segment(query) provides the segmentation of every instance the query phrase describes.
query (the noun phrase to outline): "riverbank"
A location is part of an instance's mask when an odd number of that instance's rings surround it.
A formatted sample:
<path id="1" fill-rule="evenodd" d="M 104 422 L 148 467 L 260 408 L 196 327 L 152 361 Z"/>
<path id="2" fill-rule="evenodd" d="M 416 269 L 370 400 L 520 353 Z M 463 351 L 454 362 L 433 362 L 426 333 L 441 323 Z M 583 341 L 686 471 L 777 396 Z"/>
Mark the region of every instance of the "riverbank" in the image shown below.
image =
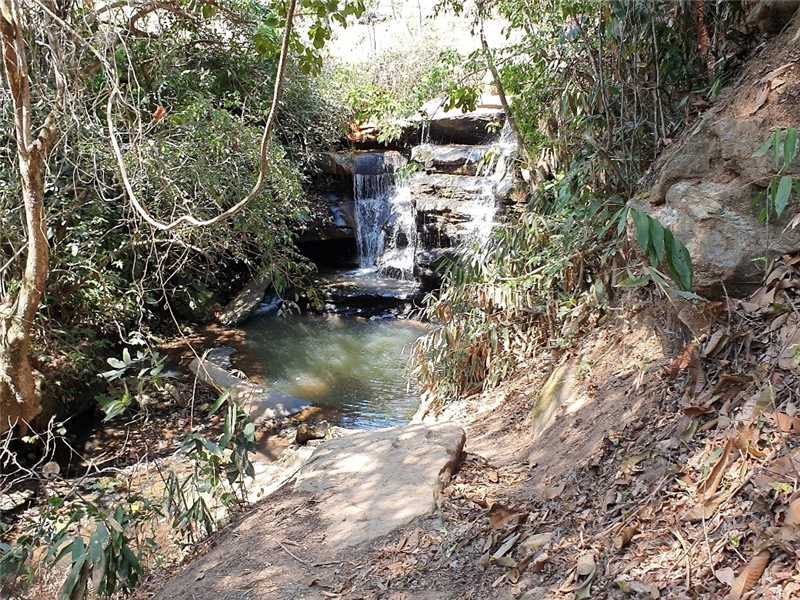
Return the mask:
<path id="1" fill-rule="evenodd" d="M 792 369 L 772 375 L 773 401 L 762 403 L 757 366 L 744 362 L 733 372 L 730 360 L 738 349 L 715 333 L 722 327 L 752 327 L 752 316 L 733 306 L 729 313 L 685 306 L 677 313 L 653 303 L 645 294 L 632 294 L 568 351 L 538 360 L 494 390 L 468 399 L 428 423 L 459 417 L 467 438 L 458 470 L 446 473 L 429 513 L 374 538 L 350 545 L 333 539 L 319 500 L 352 489 L 344 485 L 310 493 L 290 487 L 263 502 L 211 541 L 166 590 L 175 597 L 206 598 L 488 599 L 563 600 L 575 598 L 701 598 L 744 597 L 747 589 L 788 599 L 800 586 L 792 555 L 795 462 L 798 450 L 791 396 Z M 243 555 L 234 549 L 255 530 L 259 542 Z M 369 518 L 380 519 L 394 510 L 376 505 Z M 163 583 L 153 578 L 148 589 L 155 593 Z M 766 568 L 750 567 L 766 557 Z"/>

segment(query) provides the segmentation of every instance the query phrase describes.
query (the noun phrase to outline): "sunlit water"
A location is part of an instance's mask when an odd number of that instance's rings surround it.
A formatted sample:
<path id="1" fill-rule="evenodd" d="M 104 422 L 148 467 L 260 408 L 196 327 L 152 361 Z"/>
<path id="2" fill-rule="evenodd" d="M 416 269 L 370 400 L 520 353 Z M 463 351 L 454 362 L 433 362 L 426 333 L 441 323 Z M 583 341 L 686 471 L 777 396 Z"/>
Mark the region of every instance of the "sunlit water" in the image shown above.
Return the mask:
<path id="1" fill-rule="evenodd" d="M 259 375 L 275 391 L 303 399 L 320 408 L 324 417 L 344 427 L 367 429 L 407 424 L 417 408 L 418 399 L 413 389 L 408 388 L 407 364 L 412 343 L 425 332 L 421 324 L 403 320 L 368 320 L 305 315 L 286 318 L 263 317 L 249 322 L 244 350 L 248 372 Z"/>

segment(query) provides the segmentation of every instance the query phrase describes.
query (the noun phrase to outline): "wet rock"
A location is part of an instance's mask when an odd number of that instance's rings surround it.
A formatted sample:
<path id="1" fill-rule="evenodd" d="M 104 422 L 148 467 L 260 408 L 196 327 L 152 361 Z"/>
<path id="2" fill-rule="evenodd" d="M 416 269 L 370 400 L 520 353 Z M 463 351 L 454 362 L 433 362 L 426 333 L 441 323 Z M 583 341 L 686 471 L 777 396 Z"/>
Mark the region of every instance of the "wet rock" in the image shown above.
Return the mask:
<path id="1" fill-rule="evenodd" d="M 426 250 L 454 247 L 469 234 L 484 225 L 488 227 L 493 222 L 496 201 L 493 194 L 493 182 L 481 177 L 439 174 L 433 175 L 419 174 L 410 179 L 411 192 L 416 208 L 417 230 L 422 248 Z"/>
<path id="2" fill-rule="evenodd" d="M 428 144 L 413 147 L 411 156 L 412 160 L 420 164 L 429 172 L 466 175 L 475 175 L 481 160 L 492 147 L 487 145 L 472 146 L 468 145 L 445 145 L 441 146 Z"/>
<path id="3" fill-rule="evenodd" d="M 271 283 L 269 278 L 254 278 L 233 298 L 217 316 L 217 320 L 223 325 L 229 327 L 237 326 L 246 320 L 257 308 L 264 298 Z"/>
<path id="4" fill-rule="evenodd" d="M 297 428 L 295 436 L 295 442 L 299 445 L 304 445 L 313 440 L 318 440 L 325 439 L 328 435 L 330 427 L 326 424 L 310 425 L 302 422 Z"/>

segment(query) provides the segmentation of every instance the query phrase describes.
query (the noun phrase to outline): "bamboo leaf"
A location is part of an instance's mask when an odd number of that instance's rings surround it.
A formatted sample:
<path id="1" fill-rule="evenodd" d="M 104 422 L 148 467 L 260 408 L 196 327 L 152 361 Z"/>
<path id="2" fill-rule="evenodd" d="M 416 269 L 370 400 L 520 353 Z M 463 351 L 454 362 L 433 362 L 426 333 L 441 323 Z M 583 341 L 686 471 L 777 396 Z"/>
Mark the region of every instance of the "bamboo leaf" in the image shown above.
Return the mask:
<path id="1" fill-rule="evenodd" d="M 647 253 L 649 244 L 650 236 L 649 217 L 641 211 L 634 209 L 630 210 L 635 226 L 635 235 L 640 247 L 643 252 Z"/>
<path id="2" fill-rule="evenodd" d="M 774 196 L 774 205 L 775 211 L 778 217 L 782 215 L 788 205 L 792 190 L 793 178 L 787 174 L 781 177 Z"/>
<path id="3" fill-rule="evenodd" d="M 784 141 L 784 169 L 788 169 L 796 157 L 797 153 L 797 128 L 789 128 L 786 133 L 786 137 Z"/>

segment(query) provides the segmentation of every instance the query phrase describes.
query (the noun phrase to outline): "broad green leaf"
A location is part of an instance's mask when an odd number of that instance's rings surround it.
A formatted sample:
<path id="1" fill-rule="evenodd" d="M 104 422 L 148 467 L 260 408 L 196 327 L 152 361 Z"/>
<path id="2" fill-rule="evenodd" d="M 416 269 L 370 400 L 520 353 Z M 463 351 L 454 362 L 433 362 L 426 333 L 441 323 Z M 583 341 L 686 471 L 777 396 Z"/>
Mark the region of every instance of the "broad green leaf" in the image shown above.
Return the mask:
<path id="1" fill-rule="evenodd" d="M 773 142 L 773 136 L 771 135 L 752 155 L 753 158 L 760 158 L 765 156 L 770 150 L 772 146 Z"/>
<path id="2" fill-rule="evenodd" d="M 650 219 L 650 226 L 649 230 L 650 240 L 650 245 L 655 256 L 654 266 L 658 266 L 663 262 L 666 253 L 665 244 L 665 229 L 659 222 L 654 219 Z"/>
<path id="3" fill-rule="evenodd" d="M 209 413 L 211 415 L 215 414 L 220 408 L 230 397 L 230 392 L 225 392 L 219 396 L 212 407 Z"/>
<path id="4" fill-rule="evenodd" d="M 617 285 L 618 288 L 629 289 L 642 287 L 650 283 L 650 278 L 645 276 L 643 277 L 629 277 L 624 280 Z"/>
<path id="5" fill-rule="evenodd" d="M 86 562 L 86 555 L 83 549 L 83 542 L 80 543 L 80 551 L 83 552 L 76 557 L 76 552 L 78 549 L 77 542 L 80 540 L 76 540 L 73 544 L 73 560 L 71 568 L 68 575 L 63 584 L 59 593 L 59 600 L 69 600 L 74 597 L 74 592 L 81 578 L 83 568 Z"/>
<path id="6" fill-rule="evenodd" d="M 786 133 L 786 137 L 784 141 L 784 169 L 788 169 L 796 157 L 797 153 L 797 128 L 789 128 Z"/>
<path id="7" fill-rule="evenodd" d="M 791 195 L 793 180 L 792 176 L 785 175 L 781 177 L 774 196 L 774 205 L 775 211 L 778 217 L 782 215 L 788 205 L 789 200 Z"/>
<path id="8" fill-rule="evenodd" d="M 112 367 L 115 369 L 123 369 L 127 368 L 125 362 L 113 357 L 111 357 L 107 359 L 107 363 Z"/>
<path id="9" fill-rule="evenodd" d="M 636 238 L 642 251 L 647 252 L 650 238 L 649 227 L 649 218 L 647 215 L 636 209 L 631 209 L 630 212 L 634 221 Z"/>
<path id="10" fill-rule="evenodd" d="M 672 235 L 667 229 L 665 237 L 665 243 L 668 254 L 668 262 L 673 276 L 680 287 L 687 291 L 691 291 L 693 286 L 693 273 L 690 253 L 683 243 Z"/>

